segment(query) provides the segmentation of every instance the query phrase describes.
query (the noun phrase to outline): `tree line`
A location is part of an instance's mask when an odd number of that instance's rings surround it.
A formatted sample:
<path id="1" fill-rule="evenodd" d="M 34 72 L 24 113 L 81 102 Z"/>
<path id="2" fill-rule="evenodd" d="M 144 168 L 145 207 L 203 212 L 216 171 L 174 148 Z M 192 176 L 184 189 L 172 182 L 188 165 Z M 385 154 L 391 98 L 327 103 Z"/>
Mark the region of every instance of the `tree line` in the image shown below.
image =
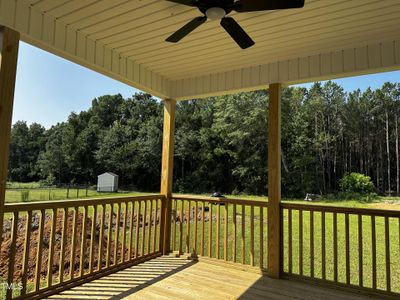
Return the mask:
<path id="1" fill-rule="evenodd" d="M 330 81 L 323 83 L 315 83 L 310 88 L 288 87 L 282 90 L 282 191 L 285 196 L 303 197 L 305 193 L 333 193 L 338 190 L 340 177 L 349 172 L 359 172 L 371 177 L 378 193 L 400 194 L 399 135 L 400 84 L 386 83 L 379 89 L 357 90 L 347 93 L 336 83 Z M 121 183 L 125 185 L 133 185 L 145 191 L 158 191 L 160 179 L 163 113 L 163 103 L 147 94 L 138 93 L 125 100 L 121 95 L 106 95 L 93 100 L 90 109 L 78 113 L 71 113 L 67 121 L 57 124 L 46 130 L 42 125 L 34 123 L 28 126 L 23 120 L 13 124 L 10 149 L 9 180 L 22 182 L 43 181 L 52 184 L 95 184 L 98 174 L 109 171 L 119 174 Z M 198 100 L 182 101 L 177 104 L 174 174 L 174 188 L 175 192 L 208 193 L 215 191 L 230 193 L 267 194 L 267 173 L 268 91 L 257 91 Z"/>

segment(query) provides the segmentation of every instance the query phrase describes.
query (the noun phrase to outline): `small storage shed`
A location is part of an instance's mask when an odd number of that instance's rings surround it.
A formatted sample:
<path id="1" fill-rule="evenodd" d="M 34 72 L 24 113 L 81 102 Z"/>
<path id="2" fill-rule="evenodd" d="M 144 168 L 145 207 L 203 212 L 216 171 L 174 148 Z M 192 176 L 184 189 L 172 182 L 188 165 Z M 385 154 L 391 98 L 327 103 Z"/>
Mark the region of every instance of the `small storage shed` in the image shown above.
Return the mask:
<path id="1" fill-rule="evenodd" d="M 111 172 L 107 172 L 98 176 L 97 191 L 100 192 L 117 192 L 118 190 L 118 178 L 119 176 Z"/>

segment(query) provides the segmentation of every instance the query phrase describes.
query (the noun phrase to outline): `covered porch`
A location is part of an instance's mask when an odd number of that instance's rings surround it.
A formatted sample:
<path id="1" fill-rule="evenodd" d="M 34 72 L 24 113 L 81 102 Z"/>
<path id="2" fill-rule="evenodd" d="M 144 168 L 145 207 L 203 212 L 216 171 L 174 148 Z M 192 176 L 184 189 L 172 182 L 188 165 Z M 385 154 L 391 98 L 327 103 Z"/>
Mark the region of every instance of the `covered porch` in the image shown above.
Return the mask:
<path id="1" fill-rule="evenodd" d="M 2 0 L 0 4 L 0 42 L 1 56 L 0 79 L 0 226 L 8 239 L 5 285 L 7 299 L 74 298 L 80 299 L 153 298 L 213 298 L 330 299 L 363 299 L 369 297 L 398 297 L 400 292 L 400 211 L 362 209 L 281 203 L 281 88 L 285 85 L 400 69 L 400 4 L 397 0 L 375 1 L 306 1 L 304 9 L 255 13 L 247 16 L 234 15 L 256 39 L 256 46 L 242 51 L 212 22 L 206 23 L 203 30 L 196 31 L 181 44 L 165 44 L 164 39 L 180 24 L 197 16 L 198 12 L 167 1 L 92 1 Z M 165 105 L 160 193 L 148 196 L 15 204 L 5 204 L 9 144 L 19 39 L 161 98 Z M 269 95 L 268 152 L 268 202 L 245 200 L 186 196 L 172 194 L 176 102 L 185 100 L 261 89 L 265 89 Z"/>

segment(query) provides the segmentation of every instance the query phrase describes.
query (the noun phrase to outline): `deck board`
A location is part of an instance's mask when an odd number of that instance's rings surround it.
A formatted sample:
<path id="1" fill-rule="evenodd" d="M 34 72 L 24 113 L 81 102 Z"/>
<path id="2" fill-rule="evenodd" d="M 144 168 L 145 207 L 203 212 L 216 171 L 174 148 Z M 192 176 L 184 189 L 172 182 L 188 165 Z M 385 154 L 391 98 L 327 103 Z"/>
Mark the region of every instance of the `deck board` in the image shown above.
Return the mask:
<path id="1" fill-rule="evenodd" d="M 168 256 L 163 256 L 138 265 L 73 288 L 52 296 L 48 299 L 159 299 L 208 299 L 277 299 L 307 299 L 342 300 L 346 299 L 355 300 L 374 299 L 367 296 L 340 290 L 326 288 L 295 281 L 270 279 L 259 274 L 239 270 L 228 266 L 216 265 L 206 262 L 196 262 L 185 259 Z"/>

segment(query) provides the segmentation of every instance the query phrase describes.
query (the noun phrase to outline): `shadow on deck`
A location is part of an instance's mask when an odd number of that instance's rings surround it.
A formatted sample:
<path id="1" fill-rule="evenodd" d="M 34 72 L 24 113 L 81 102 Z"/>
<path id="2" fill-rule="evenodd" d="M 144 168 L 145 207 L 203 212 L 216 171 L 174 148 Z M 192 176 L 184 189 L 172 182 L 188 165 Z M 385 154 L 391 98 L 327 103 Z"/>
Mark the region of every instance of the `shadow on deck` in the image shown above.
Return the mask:
<path id="1" fill-rule="evenodd" d="M 347 299 L 360 300 L 374 298 L 349 292 L 320 287 L 295 281 L 281 280 L 274 280 L 255 273 L 238 270 L 229 266 L 215 265 L 203 262 L 197 262 L 181 258 L 176 258 L 169 256 L 163 256 L 126 269 L 65 291 L 57 295 L 53 295 L 48 299 L 208 299 L 322 299 L 326 300 L 330 299 L 341 300 Z"/>

